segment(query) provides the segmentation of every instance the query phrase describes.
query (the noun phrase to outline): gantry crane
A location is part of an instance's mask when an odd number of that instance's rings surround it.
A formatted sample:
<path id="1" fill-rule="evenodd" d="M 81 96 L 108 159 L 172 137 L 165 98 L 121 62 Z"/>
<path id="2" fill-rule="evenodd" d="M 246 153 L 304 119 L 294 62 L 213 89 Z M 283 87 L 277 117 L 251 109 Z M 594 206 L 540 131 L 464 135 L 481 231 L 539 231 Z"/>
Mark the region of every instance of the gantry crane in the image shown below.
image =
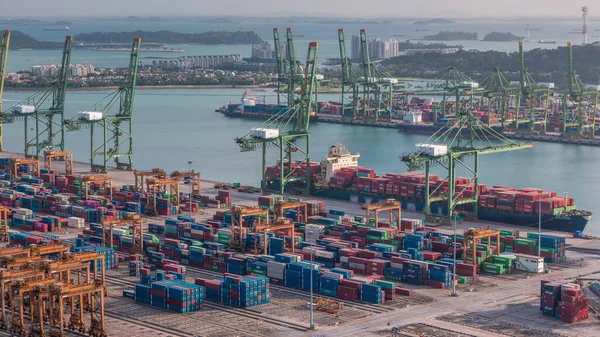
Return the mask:
<path id="1" fill-rule="evenodd" d="M 25 147 L 24 151 L 26 157 L 33 157 L 38 159 L 43 150 L 48 149 L 55 149 L 64 150 L 65 146 L 65 128 L 63 124 L 66 94 L 69 75 L 69 68 L 71 55 L 72 37 L 66 35 L 62 57 L 62 62 L 55 81 L 45 90 L 32 95 L 14 106 L 2 112 L 1 123 L 12 123 L 18 120 L 24 120 Z M 51 101 L 50 107 L 44 107 L 45 101 Z M 30 118 L 34 119 L 34 126 L 29 125 Z M 30 128 L 33 128 L 33 134 L 30 134 Z"/>
<path id="2" fill-rule="evenodd" d="M 196 172 L 193 170 L 191 171 L 182 171 L 184 172 L 177 171 L 170 173 L 170 177 L 175 180 L 179 180 L 189 178 L 191 182 L 189 182 L 192 186 L 192 194 L 196 195 L 200 194 L 200 172 Z"/>
<path id="3" fill-rule="evenodd" d="M 8 230 L 9 226 L 8 221 L 8 217 L 9 209 L 5 206 L 0 206 L 0 242 L 7 242 L 9 241 Z"/>
<path id="4" fill-rule="evenodd" d="M 261 250 L 259 247 L 259 236 L 262 232 L 263 236 L 263 240 L 262 253 L 267 255 L 268 249 L 268 232 L 283 232 L 283 236 L 290 236 L 290 251 L 293 253 L 295 249 L 295 227 L 294 222 L 289 219 L 281 218 L 272 223 L 268 223 L 258 224 L 253 225 L 252 230 L 254 233 L 254 246 L 256 250 L 256 254 L 260 254 Z M 285 247 L 285 240 L 284 245 Z"/>
<path id="5" fill-rule="evenodd" d="M 10 158 L 10 170 L 9 174 L 11 179 L 15 179 L 18 175 L 20 165 L 21 166 L 28 166 L 28 173 L 29 173 L 35 176 L 39 176 L 40 168 L 39 164 L 39 160 L 35 158 Z"/>
<path id="6" fill-rule="evenodd" d="M 79 116 L 65 121 L 67 131 L 77 131 L 89 126 L 90 132 L 90 165 L 93 172 L 107 173 L 109 160 L 114 160 L 117 169 L 124 170 L 133 170 L 133 138 L 132 127 L 134 100 L 139 61 L 139 54 L 141 39 L 136 37 L 133 41 L 131 49 L 128 72 L 126 76 L 126 83 L 109 95 L 95 104 L 91 111 L 80 112 Z M 101 131 L 101 140 L 99 146 L 95 145 L 94 130 L 97 126 Z M 110 111 L 118 102 L 118 112 L 112 115 Z"/>
<path id="7" fill-rule="evenodd" d="M 163 169 L 159 168 L 155 168 L 150 171 L 146 171 L 136 170 L 133 171 L 135 180 L 134 191 L 139 192 L 144 192 L 146 178 L 160 178 L 158 179 L 166 178 L 166 173 Z"/>
<path id="8" fill-rule="evenodd" d="M 29 298 L 29 305 L 32 305 L 31 296 L 34 291 L 40 291 L 40 288 L 44 289 L 45 288 L 56 282 L 56 280 L 52 278 L 46 278 L 46 279 L 27 281 L 21 279 L 13 281 L 9 285 L 8 293 L 9 295 L 9 302 L 11 305 L 11 313 L 9 321 L 9 331 L 18 335 L 26 335 L 31 331 L 27 331 L 35 328 L 34 327 L 42 321 L 43 323 L 43 317 L 36 315 L 31 315 L 30 324 L 29 330 L 25 325 L 26 320 L 25 313 L 27 305 L 26 298 Z"/>
<path id="9" fill-rule="evenodd" d="M 6 29 L 3 33 L 2 38 L 0 42 L 0 112 L 2 112 L 2 101 L 4 85 L 8 55 L 10 40 L 10 30 Z M 3 124 L 0 119 L 0 151 L 3 151 Z"/>
<path id="10" fill-rule="evenodd" d="M 477 251 L 476 247 L 483 237 L 487 239 L 487 246 L 490 247 L 492 243 L 492 238 L 495 238 L 496 253 L 500 252 L 500 231 L 496 230 L 492 230 L 488 227 L 484 228 L 476 229 L 472 228 L 465 230 L 464 234 L 463 251 L 463 261 L 474 265 L 478 265 L 476 257 L 477 257 L 476 252 Z M 468 254 L 469 250 L 473 254 L 471 255 Z"/>
<path id="11" fill-rule="evenodd" d="M 503 126 L 513 121 L 510 117 L 509 119 L 511 107 L 515 106 L 516 115 L 518 111 L 518 105 L 516 100 L 519 88 L 510 84 L 510 83 L 500 71 L 498 67 L 495 67 L 492 73 L 482 81 L 480 85 L 483 89 L 482 102 L 484 99 L 488 109 L 488 119 L 486 125 L 491 126 L 497 124 L 492 118 L 493 113 L 500 116 L 500 120 Z"/>
<path id="12" fill-rule="evenodd" d="M 306 221 L 308 216 L 307 209 L 307 203 L 298 201 L 286 201 L 282 200 L 275 203 L 274 214 L 275 219 L 283 218 L 285 215 L 285 211 L 289 209 L 293 209 L 297 211 L 296 217 L 294 220 L 298 222 Z"/>
<path id="13" fill-rule="evenodd" d="M 58 283 L 50 286 L 49 317 L 50 315 L 50 335 L 56 335 L 60 336 L 64 335 L 64 328 L 67 327 L 72 330 L 87 333 L 93 337 L 107 337 L 105 325 L 105 295 L 106 289 L 103 283 L 96 281 L 82 284 L 70 285 L 72 284 Z M 89 328 L 85 329 L 84 308 L 87 307 L 90 315 L 90 324 Z M 65 301 L 71 304 L 69 306 L 71 309 L 70 316 L 68 320 L 64 313 Z M 86 307 L 84 298 L 90 298 L 91 302 L 90 301 Z M 76 308 L 79 312 L 74 312 Z"/>
<path id="14" fill-rule="evenodd" d="M 473 216 L 477 217 L 478 203 L 479 155 L 532 148 L 532 144 L 521 144 L 508 139 L 498 132 L 484 124 L 474 115 L 472 110 L 462 105 L 457 105 L 461 109 L 457 111 L 455 123 L 439 130 L 427 140 L 417 145 L 416 151 L 401 156 L 401 160 L 405 163 L 410 171 L 419 170 L 425 170 L 425 189 L 424 194 L 425 204 L 424 211 L 427 220 L 432 221 L 439 219 L 448 224 L 458 205 L 471 205 Z M 439 166 L 447 172 L 444 183 L 432 188 L 430 182 L 430 170 L 431 166 Z M 457 189 L 456 178 L 457 165 L 459 170 L 466 170 L 470 174 L 467 185 Z M 442 207 L 432 211 L 431 202 L 445 202 L 448 208 Z M 463 198 L 463 194 L 471 183 L 473 187 L 473 196 Z M 467 161 L 469 157 L 473 158 L 472 164 Z"/>
<path id="15" fill-rule="evenodd" d="M 64 161 L 65 165 L 65 175 L 69 175 L 73 174 L 73 157 L 72 152 L 66 151 L 61 151 L 46 150 L 44 153 L 44 168 L 48 170 L 52 170 L 52 160 L 59 161 Z"/>
<path id="16" fill-rule="evenodd" d="M 312 105 L 311 100 L 315 82 L 316 63 L 318 42 L 310 42 L 305 65 L 300 98 L 286 111 L 270 118 L 259 127 L 242 137 L 234 139 L 241 148 L 242 152 L 253 151 L 260 147 L 262 148 L 262 176 L 261 189 L 263 193 L 267 193 L 266 156 L 266 148 L 271 144 L 279 149 L 279 174 L 277 178 L 279 187 L 278 192 L 283 195 L 287 183 L 304 180 L 304 191 L 308 194 L 310 188 L 311 178 L 309 169 L 310 161 L 310 138 L 309 125 Z M 291 154 L 296 152 L 302 153 L 302 162 L 307 168 L 305 177 L 294 176 L 295 170 Z M 303 140 L 307 143 L 302 148 L 298 142 Z M 293 51 L 288 50 L 288 54 Z"/>
<path id="17" fill-rule="evenodd" d="M 243 242 L 245 233 L 243 224 L 246 218 L 255 217 L 256 219 L 253 226 L 260 227 L 264 224 L 268 225 L 270 223 L 269 218 L 269 211 L 258 207 L 243 207 L 235 206 L 231 208 L 231 216 L 232 220 L 231 225 L 231 242 L 230 246 L 235 249 L 243 250 Z"/>
<path id="18" fill-rule="evenodd" d="M 600 93 L 597 86 L 589 88 L 584 85 L 573 68 L 573 60 L 572 45 L 569 41 L 567 45 L 568 57 L 568 93 L 563 96 L 563 135 L 569 137 L 594 137 L 596 130 L 595 123 L 598 112 L 598 97 Z"/>
<path id="19" fill-rule="evenodd" d="M 366 218 L 369 222 L 371 218 L 374 219 L 375 228 L 378 228 L 379 220 L 379 212 L 387 212 L 389 215 L 389 223 L 392 228 L 400 229 L 401 213 L 401 203 L 393 199 L 388 199 L 382 204 L 368 204 L 364 206 L 366 213 Z"/>
<path id="20" fill-rule="evenodd" d="M 539 85 L 532 77 L 525 66 L 525 60 L 523 48 L 523 42 L 519 41 L 520 76 L 519 83 L 520 90 L 517 93 L 515 116 L 515 132 L 527 132 L 532 133 L 538 125 L 538 132 L 545 133 L 548 119 L 548 110 L 550 107 L 550 101 L 553 95 L 552 86 L 549 82 L 547 85 Z M 523 128 L 519 127 L 522 123 L 529 127 Z M 525 112 L 520 112 L 522 105 Z"/>
<path id="21" fill-rule="evenodd" d="M 107 239 L 110 240 L 110 248 L 113 248 L 112 242 L 113 238 L 113 230 L 115 226 L 131 226 L 132 230 L 132 254 L 143 254 L 143 227 L 144 221 L 139 215 L 130 213 L 125 218 L 119 219 L 111 219 L 107 217 L 103 217 L 102 222 L 103 235 L 102 238 L 102 246 L 107 247 Z"/>
<path id="22" fill-rule="evenodd" d="M 284 86 L 286 76 L 285 73 L 286 65 L 286 60 L 284 60 L 283 51 L 281 44 L 280 36 L 278 28 L 273 28 L 274 48 L 275 59 L 276 63 L 277 75 L 277 105 L 283 104 L 284 101 L 287 101 L 287 94 L 284 95 L 284 91 L 282 89 Z"/>
<path id="23" fill-rule="evenodd" d="M 358 77 L 354 74 L 350 59 L 347 54 L 347 50 L 345 40 L 345 34 L 343 29 L 338 29 L 338 37 L 340 53 L 342 80 L 341 86 L 342 90 L 341 102 L 342 108 L 342 118 L 353 120 L 357 115 L 358 111 L 358 93 L 356 83 Z M 347 109 L 345 99 L 349 99 L 352 106 Z"/>
<path id="24" fill-rule="evenodd" d="M 109 176 L 103 175 L 86 175 L 80 177 L 81 189 L 81 196 L 85 198 L 85 200 L 89 199 L 90 193 L 89 195 L 90 185 L 93 184 L 103 184 L 104 193 L 103 197 L 108 198 L 110 201 L 112 198 L 112 180 Z"/>
<path id="25" fill-rule="evenodd" d="M 174 204 L 179 205 L 180 195 L 180 188 L 179 181 L 173 179 L 165 178 L 161 179 L 155 178 L 149 178 L 146 180 L 147 188 L 147 197 L 146 214 L 150 216 L 156 216 L 156 206 L 159 195 L 170 195 L 170 201 L 176 203 Z"/>

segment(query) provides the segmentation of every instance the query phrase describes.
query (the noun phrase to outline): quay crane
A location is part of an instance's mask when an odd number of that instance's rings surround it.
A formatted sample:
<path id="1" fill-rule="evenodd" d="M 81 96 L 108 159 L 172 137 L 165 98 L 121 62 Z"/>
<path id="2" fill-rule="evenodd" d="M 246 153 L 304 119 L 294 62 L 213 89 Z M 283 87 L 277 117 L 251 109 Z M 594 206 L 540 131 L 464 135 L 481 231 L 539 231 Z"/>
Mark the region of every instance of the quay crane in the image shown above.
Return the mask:
<path id="1" fill-rule="evenodd" d="M 338 29 L 338 39 L 339 43 L 341 67 L 342 77 L 342 81 L 341 85 L 342 89 L 341 99 L 342 111 L 342 118 L 352 120 L 356 118 L 358 114 L 358 88 L 356 85 L 357 80 L 359 77 L 354 70 L 347 54 L 347 50 L 345 40 L 345 33 L 343 29 Z M 347 97 L 351 103 L 351 108 L 347 110 L 345 101 Z"/>
<path id="2" fill-rule="evenodd" d="M 93 111 L 81 111 L 78 116 L 64 121 L 67 131 L 78 131 L 85 127 L 90 127 L 90 163 L 92 172 L 107 173 L 109 160 L 114 160 L 117 169 L 131 171 L 133 167 L 133 134 L 132 129 L 134 100 L 139 61 L 139 54 L 141 39 L 137 37 L 132 42 L 128 71 L 126 77 L 126 83 L 94 105 Z M 94 142 L 95 137 L 94 132 L 96 125 L 101 130 L 100 145 L 96 146 Z M 110 114 L 110 110 L 118 103 L 118 110 L 117 114 Z"/>
<path id="3" fill-rule="evenodd" d="M 25 157 L 33 157 L 38 160 L 43 150 L 52 149 L 58 149 L 64 152 L 65 144 L 65 127 L 63 123 L 66 93 L 67 92 L 68 74 L 71 56 L 72 36 L 66 36 L 63 51 L 61 64 L 55 81 L 45 90 L 34 94 L 8 109 L 3 111 L 0 120 L 1 123 L 12 123 L 18 120 L 23 120 L 24 124 L 25 146 L 24 151 Z M 33 128 L 29 125 L 30 118 L 34 119 L 34 123 Z M 45 103 L 49 101 L 51 102 L 49 107 Z M 30 135 L 30 127 L 34 133 Z M 0 136 L 0 151 L 2 145 Z M 58 119 L 54 118 L 56 115 Z"/>
<path id="4" fill-rule="evenodd" d="M 10 39 L 10 30 L 6 29 L 8 30 L 4 30 L 0 44 L 0 112 L 2 112 L 2 100 L 4 85 L 6 69 Z M 0 119 L 0 151 L 3 151 L 3 124 Z"/>
<path id="5" fill-rule="evenodd" d="M 305 179 L 305 191 L 308 195 L 310 187 L 310 137 L 309 126 L 311 111 L 311 100 L 315 82 L 315 77 L 318 42 L 311 42 L 308 49 L 306 61 L 304 65 L 300 97 L 294 101 L 288 110 L 273 116 L 258 127 L 253 129 L 247 135 L 234 139 L 241 148 L 242 152 L 254 151 L 262 147 L 262 176 L 261 189 L 263 194 L 267 194 L 266 150 L 269 145 L 279 148 L 279 174 L 278 178 L 279 184 L 279 193 L 283 195 L 286 185 L 291 182 Z M 294 176 L 295 167 L 293 165 L 292 154 L 297 152 L 302 155 L 302 164 L 307 166 L 306 176 L 302 178 Z M 296 142 L 304 139 L 306 143 L 303 148 Z"/>
<path id="6" fill-rule="evenodd" d="M 517 106 L 516 100 L 518 89 L 517 87 L 510 84 L 509 82 L 500 71 L 500 70 L 497 66 L 491 74 L 482 81 L 480 85 L 483 89 L 482 101 L 487 101 L 488 113 L 487 125 L 491 126 L 497 123 L 497 121 L 492 119 L 492 114 L 493 110 L 499 112 L 502 125 L 509 121 L 508 114 L 512 106 Z"/>
<path id="7" fill-rule="evenodd" d="M 424 212 L 428 221 L 435 221 L 440 218 L 443 223 L 449 223 L 452 216 L 458 206 L 471 204 L 474 217 L 477 217 L 478 201 L 479 155 L 517 150 L 533 147 L 532 144 L 523 144 L 514 142 L 483 123 L 473 114 L 472 110 L 464 106 L 458 105 L 461 109 L 457 111 L 455 123 L 439 130 L 423 143 L 417 144 L 417 150 L 401 156 L 401 160 L 405 163 L 410 171 L 425 170 L 425 205 Z M 444 183 L 432 189 L 430 182 L 430 170 L 432 166 L 441 166 L 447 173 Z M 466 187 L 457 187 L 456 178 L 457 167 L 470 173 Z M 431 203 L 445 201 L 447 205 L 447 214 L 442 217 L 443 208 L 432 211 Z M 470 183 L 474 185 L 474 192 L 472 196 L 467 198 L 460 198 Z M 467 162 L 466 157 L 473 157 L 473 165 Z M 456 91 L 458 96 L 461 89 L 457 87 Z"/>
<path id="8" fill-rule="evenodd" d="M 562 109 L 563 113 L 563 135 L 569 137 L 594 137 L 596 129 L 595 124 L 598 111 L 598 97 L 600 93 L 598 86 L 593 87 L 589 87 L 583 84 L 573 68 L 573 58 L 572 45 L 569 41 L 567 45 L 568 57 L 568 92 L 563 97 L 563 105 Z"/>

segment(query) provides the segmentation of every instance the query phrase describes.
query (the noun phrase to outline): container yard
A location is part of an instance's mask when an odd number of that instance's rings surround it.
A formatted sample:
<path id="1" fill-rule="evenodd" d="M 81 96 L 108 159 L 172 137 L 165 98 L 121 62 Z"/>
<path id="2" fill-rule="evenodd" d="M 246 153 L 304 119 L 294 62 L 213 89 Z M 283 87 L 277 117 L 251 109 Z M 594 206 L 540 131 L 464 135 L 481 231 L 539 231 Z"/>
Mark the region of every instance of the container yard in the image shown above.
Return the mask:
<path id="1" fill-rule="evenodd" d="M 114 247 L 102 248 L 102 227 L 87 220 L 83 226 L 67 217 L 19 208 L 8 218 L 10 243 L 25 245 L 43 244 L 61 238 L 72 252 L 92 252 L 104 258 L 106 290 L 105 321 L 107 335 L 170 335 L 308 335 L 310 291 L 312 285 L 315 300 L 314 321 L 318 334 L 345 335 L 393 333 L 427 333 L 433 325 L 437 330 L 472 335 L 548 335 L 587 336 L 597 326 L 593 298 L 587 300 L 579 290 L 550 298 L 540 294 L 541 284 L 552 284 L 565 289 L 598 269 L 593 258 L 598 241 L 553 233 L 543 234 L 540 249 L 551 254 L 536 263 L 537 233 L 525 232 L 522 228 L 496 225 L 484 230 L 469 230 L 483 225 L 464 221 L 458 222 L 456 277 L 452 274 L 452 228 L 426 227 L 420 214 L 398 210 L 398 217 L 380 214 L 366 221 L 366 211 L 359 204 L 318 198 L 304 202 L 296 197 L 261 197 L 232 189 L 226 191 L 213 188 L 216 183 L 203 181 L 199 185 L 199 194 L 213 200 L 220 195 L 231 203 L 220 208 L 210 207 L 198 197 L 199 211 L 192 214 L 193 223 L 187 212 L 160 218 L 143 216 L 143 253 L 132 253 L 129 237 L 135 221 L 125 207 L 141 213 L 142 206 L 132 207 L 133 201 L 122 201 L 117 208 L 124 222 L 113 227 L 112 240 L 108 236 L 103 244 Z M 264 245 L 264 233 L 248 232 L 248 222 L 238 222 L 245 233 L 244 246 L 233 249 L 237 208 L 265 213 L 261 226 L 272 220 L 277 227 L 266 235 L 268 246 Z M 122 198 L 135 183 L 134 173 L 110 170 L 114 198 Z M 291 246 L 289 232 L 272 216 L 281 213 L 293 223 L 303 219 L 305 209 L 307 224 L 297 226 Z M 13 225 L 14 216 L 62 225 L 37 227 L 35 231 Z M 556 317 L 556 312 L 574 304 L 581 306 L 575 316 Z M 98 200 L 108 193 L 97 186 L 90 186 L 89 198 Z M 19 172 L 31 189 L 37 180 L 25 172 Z M 73 173 L 90 171 L 84 164 L 73 163 Z M 16 191 L 15 205 L 30 194 Z M 88 202 L 88 220 L 92 209 L 101 210 L 103 206 Z M 553 304 L 553 317 L 548 316 L 544 303 Z M 51 175 L 60 182 L 63 176 L 43 171 L 39 175 Z M 577 324 L 564 323 L 584 318 L 588 309 L 588 319 Z M 476 254 L 475 260 L 462 260 L 461 255 Z M 458 297 L 451 296 L 454 281 Z M 221 227 L 230 220 L 232 228 Z M 5 185 L 3 195 L 12 188 Z M 251 214 L 247 220 L 261 218 Z M 187 190 L 182 180 L 180 190 Z M 235 325 L 220 322 L 236 321 Z"/>
<path id="2" fill-rule="evenodd" d="M 279 94 L 293 106 L 234 141 L 244 151 L 262 150 L 263 176 L 261 188 L 205 181 L 193 170 L 169 174 L 160 168 L 133 170 L 133 107 L 141 39 L 133 38 L 126 83 L 98 105 L 105 107 L 91 118 L 63 119 L 72 38 L 66 36 L 60 75 L 44 93 L 52 97 L 52 107 L 45 109 L 41 100 L 29 107 L 19 103 L 2 115 L 2 124 L 32 119 L 48 128 L 25 130 L 24 156 L 0 152 L 0 236 L 5 243 L 1 249 L 3 305 L 1 331 L 19 336 L 197 336 L 301 336 L 319 334 L 334 336 L 453 334 L 480 336 L 593 336 L 598 326 L 597 286 L 593 281 L 598 278 L 598 241 L 582 234 L 592 213 L 576 210 L 574 200 L 547 191 L 483 185 L 478 182 L 478 155 L 531 148 L 498 136 L 498 142 L 483 145 L 456 137 L 456 131 L 440 129 L 442 143 L 431 141 L 416 144 L 416 151 L 400 156 L 410 173 L 377 176 L 373 170 L 357 166 L 358 158 L 333 145 L 324 163 L 310 162 L 310 132 L 318 43 L 310 42 L 304 65 L 289 52 L 277 80 L 289 86 Z M 366 118 L 379 120 L 381 103 L 392 98 L 395 81 L 374 82 L 370 79 L 382 76 L 375 69 L 359 83 L 362 91 L 380 90 L 377 105 L 365 97 L 362 103 Z M 71 152 L 65 151 L 64 132 L 90 129 L 90 164 L 74 163 Z M 475 134 L 496 132 L 469 111 L 456 107 L 454 127 Z M 545 222 L 544 233 L 515 225 L 528 216 Z M 455 166 L 467 165 L 464 157 L 474 157 L 473 177 L 457 178 Z M 449 162 L 447 179 L 429 173 L 430 166 Z M 279 148 L 278 166 L 267 168 L 267 148 Z M 336 198 L 334 194 L 348 188 L 359 197 Z M 9 32 L 4 32 L 2 57 L 6 60 Z M 495 223 L 484 222 L 486 211 L 497 214 Z M 103 141 L 94 143 L 94 129 L 102 129 Z M 479 86 L 463 77 L 460 82 L 473 90 Z M 287 44 L 291 48 L 293 32 L 287 29 Z M 280 31 L 273 30 L 277 51 Z M 360 41 L 368 41 L 363 29 Z"/>

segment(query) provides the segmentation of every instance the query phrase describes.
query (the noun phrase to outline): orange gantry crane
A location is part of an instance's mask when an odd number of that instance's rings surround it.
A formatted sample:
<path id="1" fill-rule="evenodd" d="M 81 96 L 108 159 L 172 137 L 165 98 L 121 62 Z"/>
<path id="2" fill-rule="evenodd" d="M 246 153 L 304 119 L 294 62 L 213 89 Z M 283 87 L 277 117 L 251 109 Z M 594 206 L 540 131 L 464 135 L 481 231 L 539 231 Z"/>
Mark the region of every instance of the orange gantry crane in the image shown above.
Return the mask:
<path id="1" fill-rule="evenodd" d="M 370 219 L 374 219 L 375 223 L 375 228 L 378 228 L 379 218 L 379 212 L 389 212 L 389 220 L 390 226 L 397 229 L 400 228 L 401 214 L 401 203 L 393 199 L 388 199 L 382 204 L 368 204 L 364 206 L 366 213 L 366 221 L 370 221 Z"/>
<path id="2" fill-rule="evenodd" d="M 258 225 L 253 226 L 254 237 L 255 243 L 254 247 L 257 249 L 259 248 L 258 240 L 261 233 L 263 234 L 263 246 L 262 250 L 265 255 L 268 251 L 268 238 L 267 234 L 270 232 L 278 232 L 282 234 L 282 236 L 289 236 L 291 240 L 290 241 L 289 249 L 293 254 L 295 247 L 295 233 L 294 222 L 289 219 L 280 218 L 273 223 L 269 223 Z M 284 249 L 285 247 L 285 241 L 284 243 Z"/>
<path id="3" fill-rule="evenodd" d="M 87 200 L 89 197 L 89 193 L 90 185 L 95 184 L 103 184 L 104 192 L 104 197 L 112 199 L 112 178 L 105 175 L 85 175 L 80 178 L 81 183 L 82 187 L 82 196 Z"/>
<path id="4" fill-rule="evenodd" d="M 245 232 L 243 225 L 245 219 L 251 217 L 256 217 L 256 220 L 254 224 L 255 227 L 260 227 L 264 224 L 269 224 L 269 210 L 264 209 L 257 207 L 246 207 L 234 206 L 231 210 L 231 216 L 232 220 L 231 229 L 231 247 L 242 251 L 243 247 L 243 239 Z"/>
<path id="5" fill-rule="evenodd" d="M 191 180 L 190 183 L 192 186 L 192 194 L 196 195 L 200 194 L 200 173 L 192 170 L 193 171 L 186 171 L 182 172 L 178 171 L 173 172 L 170 176 L 172 179 L 180 181 L 181 179 L 188 178 L 188 176 Z"/>
<path id="6" fill-rule="evenodd" d="M 9 241 L 8 230 L 9 226 L 8 225 L 8 216 L 9 210 L 7 207 L 0 205 L 0 241 L 3 242 L 7 242 Z"/>
<path id="7" fill-rule="evenodd" d="M 155 168 L 150 171 L 146 171 L 136 170 L 133 171 L 135 180 L 134 190 L 137 192 L 143 192 L 145 185 L 146 178 L 155 178 L 162 179 L 166 178 L 166 173 L 163 169 L 159 168 Z"/>
<path id="8" fill-rule="evenodd" d="M 493 230 L 490 227 L 477 229 L 472 228 L 465 230 L 464 234 L 463 251 L 463 261 L 466 263 L 470 263 L 477 266 L 476 251 L 477 251 L 476 246 L 480 243 L 482 238 L 487 238 L 487 245 L 489 248 L 492 244 L 492 238 L 496 239 L 495 245 L 496 247 L 496 253 L 500 252 L 500 231 L 496 230 Z"/>
<path id="9" fill-rule="evenodd" d="M 93 337 L 107 337 L 105 326 L 105 295 L 106 289 L 103 283 L 96 281 L 90 281 L 80 284 L 57 283 L 50 286 L 49 315 L 49 336 L 63 336 L 65 327 L 83 333 L 87 333 Z M 85 307 L 90 314 L 90 327 L 86 330 L 85 326 L 84 311 Z M 65 306 L 65 302 L 69 303 L 70 313 L 68 318 L 64 311 Z"/>
<path id="10" fill-rule="evenodd" d="M 113 248 L 112 244 L 113 232 L 115 226 L 132 226 L 132 246 L 132 253 L 137 254 L 143 254 L 143 225 L 144 221 L 139 215 L 130 213 L 125 218 L 119 219 L 109 219 L 107 216 L 102 219 L 103 236 L 102 237 L 102 245 L 106 247 L 107 245 L 107 240 L 111 242 L 110 247 Z"/>
<path id="11" fill-rule="evenodd" d="M 39 168 L 40 170 L 39 160 L 32 158 L 10 158 L 10 178 L 15 179 L 18 175 L 18 170 L 19 166 L 28 166 L 29 168 L 28 172 L 35 176 L 39 176 Z"/>
<path id="12" fill-rule="evenodd" d="M 44 153 L 44 168 L 48 170 L 52 170 L 52 161 L 64 161 L 65 165 L 65 175 L 73 175 L 73 156 L 72 152 L 66 151 L 60 151 L 46 150 Z"/>
<path id="13" fill-rule="evenodd" d="M 160 179 L 158 178 L 149 178 L 146 180 L 147 186 L 147 199 L 146 214 L 150 216 L 156 216 L 157 206 L 157 200 L 159 197 L 159 195 L 164 195 L 168 194 L 171 199 L 169 200 L 179 206 L 180 190 L 179 181 L 173 179 L 167 178 Z"/>
<path id="14" fill-rule="evenodd" d="M 286 201 L 282 200 L 276 203 L 274 210 L 275 219 L 281 218 L 285 216 L 285 211 L 289 209 L 296 209 L 297 213 L 295 221 L 299 222 L 306 221 L 307 217 L 307 202 Z"/>

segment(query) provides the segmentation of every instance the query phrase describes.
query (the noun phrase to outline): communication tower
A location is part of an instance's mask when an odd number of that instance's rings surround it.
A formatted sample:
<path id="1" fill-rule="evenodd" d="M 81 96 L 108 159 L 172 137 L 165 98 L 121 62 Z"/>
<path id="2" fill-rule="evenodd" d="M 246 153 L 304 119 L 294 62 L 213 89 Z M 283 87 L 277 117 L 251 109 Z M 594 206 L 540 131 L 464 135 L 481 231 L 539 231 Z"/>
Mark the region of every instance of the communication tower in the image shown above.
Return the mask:
<path id="1" fill-rule="evenodd" d="M 583 45 L 586 45 L 587 43 L 587 35 L 588 29 L 587 24 L 588 8 L 587 6 L 583 6 L 582 9 L 582 19 L 583 25 L 582 29 L 583 41 Z"/>

